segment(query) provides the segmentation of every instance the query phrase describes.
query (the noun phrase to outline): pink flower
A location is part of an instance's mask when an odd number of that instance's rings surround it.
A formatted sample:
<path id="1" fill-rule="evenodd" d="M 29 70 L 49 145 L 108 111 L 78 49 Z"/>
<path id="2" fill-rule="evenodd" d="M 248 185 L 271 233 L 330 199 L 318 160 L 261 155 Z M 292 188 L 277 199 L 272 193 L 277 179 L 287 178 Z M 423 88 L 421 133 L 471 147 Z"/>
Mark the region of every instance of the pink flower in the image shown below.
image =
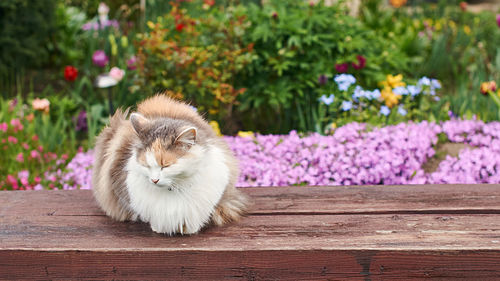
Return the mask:
<path id="1" fill-rule="evenodd" d="M 24 162 L 24 160 L 23 153 L 19 153 L 16 157 L 16 161 L 20 162 L 20 163 Z"/>
<path id="2" fill-rule="evenodd" d="M 39 139 L 37 135 L 33 135 L 31 139 L 33 140 L 31 141 L 38 141 Z"/>
<path id="3" fill-rule="evenodd" d="M 39 158 L 40 156 L 39 152 L 35 150 L 33 150 L 30 152 L 30 156 L 35 159 Z"/>
<path id="4" fill-rule="evenodd" d="M 25 178 L 27 179 L 29 176 L 29 171 L 27 170 L 21 170 L 23 171 L 19 171 L 18 174 L 18 178 L 22 179 Z"/>
<path id="5" fill-rule="evenodd" d="M 23 186 L 27 186 L 29 183 L 27 178 L 21 178 L 20 181 Z"/>
<path id="6" fill-rule="evenodd" d="M 38 151 L 43 152 L 43 146 L 39 145 L 41 146 L 38 146 Z"/>
<path id="7" fill-rule="evenodd" d="M 99 67 L 103 67 L 106 66 L 109 61 L 109 59 L 106 54 L 103 50 L 96 50 L 93 55 L 92 58 L 93 64 Z"/>
<path id="8" fill-rule="evenodd" d="M 15 144 L 17 144 L 18 141 L 17 138 L 16 138 L 12 136 L 8 136 L 8 142 Z"/>
<path id="9" fill-rule="evenodd" d="M 10 123 L 12 127 L 13 126 L 16 129 L 22 130 L 23 126 L 20 121 L 19 119 L 15 118 L 16 119 L 12 119 Z"/>
<path id="10" fill-rule="evenodd" d="M 43 99 L 35 98 L 32 102 L 32 106 L 34 110 L 43 111 L 44 113 L 48 113 L 49 111 L 50 102 L 45 98 Z"/>
<path id="11" fill-rule="evenodd" d="M 29 145 L 26 143 L 22 143 L 22 147 L 27 150 L 29 149 Z"/>
<path id="12" fill-rule="evenodd" d="M 39 184 L 41 182 L 41 178 L 38 176 L 34 178 L 35 183 Z"/>
<path id="13" fill-rule="evenodd" d="M 118 67 L 114 67 L 110 70 L 109 74 L 112 78 L 118 82 L 122 80 L 124 76 L 125 72 L 119 68 Z"/>
<path id="14" fill-rule="evenodd" d="M 42 190 L 43 188 L 44 187 L 40 184 L 38 184 L 34 186 L 33 189 L 36 190 Z"/>
<path id="15" fill-rule="evenodd" d="M 66 154 L 62 154 L 61 157 L 61 159 L 66 160 L 68 159 L 68 155 Z"/>
<path id="16" fill-rule="evenodd" d="M 135 55 L 133 55 L 133 57 L 132 55 L 128 61 L 127 59 L 127 67 L 129 70 L 133 70 L 137 68 L 136 67 L 137 59 Z"/>
<path id="17" fill-rule="evenodd" d="M 0 123 L 0 131 L 6 132 L 8 128 L 8 126 L 6 122 L 2 122 L 4 123 Z"/>
<path id="18" fill-rule="evenodd" d="M 7 175 L 7 183 L 11 185 L 12 185 L 13 189 L 18 189 L 18 184 L 17 180 L 14 176 L 10 175 Z"/>

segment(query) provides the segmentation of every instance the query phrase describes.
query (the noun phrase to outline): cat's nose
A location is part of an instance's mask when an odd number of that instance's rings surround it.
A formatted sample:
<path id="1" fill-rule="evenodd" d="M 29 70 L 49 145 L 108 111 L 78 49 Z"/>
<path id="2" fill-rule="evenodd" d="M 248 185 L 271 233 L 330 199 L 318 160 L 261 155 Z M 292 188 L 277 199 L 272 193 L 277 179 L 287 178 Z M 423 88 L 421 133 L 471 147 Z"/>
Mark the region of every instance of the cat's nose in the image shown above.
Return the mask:
<path id="1" fill-rule="evenodd" d="M 151 179 L 151 181 L 155 184 L 157 184 L 159 180 L 160 179 Z"/>

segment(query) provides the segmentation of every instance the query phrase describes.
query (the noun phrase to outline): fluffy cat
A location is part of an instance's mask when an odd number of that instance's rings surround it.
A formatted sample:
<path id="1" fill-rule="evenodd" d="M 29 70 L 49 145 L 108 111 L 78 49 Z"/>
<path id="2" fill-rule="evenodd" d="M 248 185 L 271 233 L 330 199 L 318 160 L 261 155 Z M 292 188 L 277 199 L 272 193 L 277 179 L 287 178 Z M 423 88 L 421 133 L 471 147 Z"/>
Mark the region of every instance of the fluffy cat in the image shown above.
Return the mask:
<path id="1" fill-rule="evenodd" d="M 136 113 L 132 113 L 127 121 L 128 111 L 118 111 L 111 117 L 109 126 L 104 129 L 97 138 L 92 182 L 94 196 L 102 209 L 113 219 L 121 221 L 139 219 L 150 224 L 153 231 L 170 235 L 177 234 L 194 234 L 209 223 L 219 225 L 238 220 L 245 210 L 248 202 L 247 197 L 235 188 L 239 170 L 236 160 L 226 143 L 214 133 L 209 124 L 188 105 L 169 98 L 164 95 L 158 95 L 140 103 Z"/>

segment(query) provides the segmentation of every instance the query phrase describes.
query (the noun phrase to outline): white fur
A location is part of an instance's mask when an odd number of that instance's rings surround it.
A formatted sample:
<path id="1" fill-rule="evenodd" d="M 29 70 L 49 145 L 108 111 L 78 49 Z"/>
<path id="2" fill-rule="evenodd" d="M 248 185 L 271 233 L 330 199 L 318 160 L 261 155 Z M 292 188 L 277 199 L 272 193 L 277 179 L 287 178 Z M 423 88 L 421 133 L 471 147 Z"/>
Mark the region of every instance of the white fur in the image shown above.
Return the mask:
<path id="1" fill-rule="evenodd" d="M 151 167 L 147 168 L 138 163 L 135 153 L 129 160 L 126 168 L 127 172 L 126 183 L 130 198 L 131 208 L 143 222 L 149 222 L 153 231 L 171 235 L 176 233 L 187 234 L 193 234 L 199 231 L 209 220 L 229 181 L 229 169 L 225 163 L 225 155 L 219 148 L 213 145 L 202 146 L 195 145 L 190 148 L 188 153 L 171 166 L 163 168 L 157 164 L 153 155 L 146 155 L 146 162 Z M 159 179 L 158 184 L 154 184 L 150 179 Z"/>

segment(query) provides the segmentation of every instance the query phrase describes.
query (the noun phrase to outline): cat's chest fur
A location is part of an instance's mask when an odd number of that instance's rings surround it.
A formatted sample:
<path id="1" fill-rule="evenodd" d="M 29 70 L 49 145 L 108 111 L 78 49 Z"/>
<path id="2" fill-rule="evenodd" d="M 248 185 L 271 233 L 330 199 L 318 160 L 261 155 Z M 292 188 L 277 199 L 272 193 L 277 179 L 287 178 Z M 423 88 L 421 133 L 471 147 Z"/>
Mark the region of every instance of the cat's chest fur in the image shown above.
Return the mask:
<path id="1" fill-rule="evenodd" d="M 126 184 L 130 200 L 130 208 L 141 221 L 149 222 L 154 231 L 169 234 L 180 233 L 189 234 L 198 232 L 209 220 L 229 181 L 229 170 L 227 166 L 225 156 L 221 149 L 214 145 L 208 145 L 204 156 L 192 169 L 188 177 L 175 181 L 171 187 L 158 187 L 151 183 L 148 178 L 138 172 L 137 165 L 133 155 L 129 160 L 126 169 L 127 175 Z"/>

